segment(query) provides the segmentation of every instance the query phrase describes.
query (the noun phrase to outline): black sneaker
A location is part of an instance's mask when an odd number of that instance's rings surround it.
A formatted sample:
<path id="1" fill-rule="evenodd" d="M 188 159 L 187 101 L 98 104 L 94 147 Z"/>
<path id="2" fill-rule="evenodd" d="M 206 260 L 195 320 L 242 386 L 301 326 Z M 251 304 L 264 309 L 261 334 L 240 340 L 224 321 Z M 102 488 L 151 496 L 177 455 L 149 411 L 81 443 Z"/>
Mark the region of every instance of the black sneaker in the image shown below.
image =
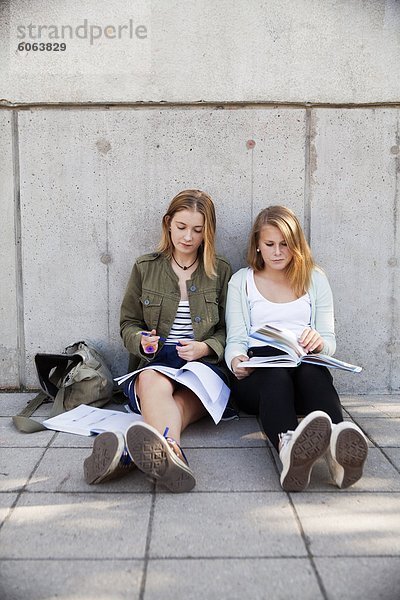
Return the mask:
<path id="1" fill-rule="evenodd" d="M 227 405 L 221 418 L 221 421 L 239 420 L 239 414 L 237 410 L 231 406 Z"/>

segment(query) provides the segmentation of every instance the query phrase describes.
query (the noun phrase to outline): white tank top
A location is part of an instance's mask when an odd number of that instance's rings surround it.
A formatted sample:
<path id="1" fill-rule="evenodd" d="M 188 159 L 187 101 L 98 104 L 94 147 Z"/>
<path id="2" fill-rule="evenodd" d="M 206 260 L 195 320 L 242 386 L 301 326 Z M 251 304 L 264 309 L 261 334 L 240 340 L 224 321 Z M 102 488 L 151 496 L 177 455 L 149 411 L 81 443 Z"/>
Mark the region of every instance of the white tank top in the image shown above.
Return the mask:
<path id="1" fill-rule="evenodd" d="M 253 270 L 249 269 L 247 275 L 247 292 L 250 308 L 251 333 L 268 323 L 273 326 L 283 329 L 291 330 L 298 338 L 305 328 L 310 326 L 311 320 L 311 304 L 308 292 L 294 301 L 282 303 L 271 302 L 262 295 L 257 288 L 255 283 Z M 265 345 L 262 341 L 249 337 L 249 347 L 254 346 L 261 346 Z"/>

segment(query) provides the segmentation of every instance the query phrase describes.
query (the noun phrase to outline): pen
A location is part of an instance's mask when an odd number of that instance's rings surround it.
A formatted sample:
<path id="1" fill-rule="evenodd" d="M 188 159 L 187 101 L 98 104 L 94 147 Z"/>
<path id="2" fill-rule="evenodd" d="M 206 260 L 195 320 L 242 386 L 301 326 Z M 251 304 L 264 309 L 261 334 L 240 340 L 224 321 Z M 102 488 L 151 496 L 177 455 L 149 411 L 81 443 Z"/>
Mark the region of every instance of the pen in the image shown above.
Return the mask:
<path id="1" fill-rule="evenodd" d="M 144 331 L 140 332 L 142 336 L 149 337 L 153 335 L 147 332 L 142 332 Z M 166 339 L 167 338 L 159 336 L 159 341 L 166 341 Z"/>

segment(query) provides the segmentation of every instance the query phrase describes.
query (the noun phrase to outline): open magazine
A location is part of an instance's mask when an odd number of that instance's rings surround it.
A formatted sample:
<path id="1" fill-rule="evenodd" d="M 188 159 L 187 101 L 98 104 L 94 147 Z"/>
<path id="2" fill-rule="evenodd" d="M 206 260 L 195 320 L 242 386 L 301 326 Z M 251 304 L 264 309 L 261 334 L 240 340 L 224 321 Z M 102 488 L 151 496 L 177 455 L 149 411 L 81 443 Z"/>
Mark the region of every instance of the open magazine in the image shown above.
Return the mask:
<path id="1" fill-rule="evenodd" d="M 229 388 L 215 372 L 203 363 L 196 361 L 187 363 L 178 369 L 161 365 L 150 365 L 116 378 L 115 381 L 120 385 L 142 370 L 151 369 L 159 372 L 174 380 L 192 390 L 199 398 L 213 419 L 216 424 L 220 421 L 226 407 L 229 398 L 230 392 Z"/>
<path id="2" fill-rule="evenodd" d="M 303 362 L 349 371 L 356 373 L 361 372 L 362 367 L 348 363 L 327 355 L 321 354 L 307 354 L 299 344 L 295 335 L 292 331 L 284 329 L 279 329 L 268 324 L 249 335 L 263 342 L 267 345 L 287 353 L 283 355 L 261 357 L 257 356 L 252 357 L 247 361 L 242 362 L 237 366 L 244 367 L 294 367 L 299 365 Z"/>

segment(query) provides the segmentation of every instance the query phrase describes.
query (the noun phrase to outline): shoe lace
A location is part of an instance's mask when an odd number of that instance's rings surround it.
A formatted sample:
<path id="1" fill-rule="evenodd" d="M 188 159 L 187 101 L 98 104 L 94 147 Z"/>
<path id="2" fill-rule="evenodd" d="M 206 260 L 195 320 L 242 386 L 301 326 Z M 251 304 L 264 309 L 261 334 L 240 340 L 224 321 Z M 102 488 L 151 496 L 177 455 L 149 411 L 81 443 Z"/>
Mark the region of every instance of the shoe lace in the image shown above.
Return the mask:
<path id="1" fill-rule="evenodd" d="M 164 431 L 163 435 L 171 447 L 174 452 L 180 459 L 185 461 L 188 466 L 188 461 L 184 452 L 180 445 L 176 442 L 176 440 L 170 437 L 167 437 L 168 432 L 170 427 L 166 427 L 165 431 Z"/>
<path id="2" fill-rule="evenodd" d="M 125 448 L 121 456 L 120 461 L 120 467 L 129 467 L 132 463 L 133 462 L 126 448 Z"/>
<path id="3" fill-rule="evenodd" d="M 292 430 L 288 430 L 287 432 L 278 434 L 279 444 L 279 450 L 281 450 L 287 445 L 291 442 L 294 431 Z"/>

